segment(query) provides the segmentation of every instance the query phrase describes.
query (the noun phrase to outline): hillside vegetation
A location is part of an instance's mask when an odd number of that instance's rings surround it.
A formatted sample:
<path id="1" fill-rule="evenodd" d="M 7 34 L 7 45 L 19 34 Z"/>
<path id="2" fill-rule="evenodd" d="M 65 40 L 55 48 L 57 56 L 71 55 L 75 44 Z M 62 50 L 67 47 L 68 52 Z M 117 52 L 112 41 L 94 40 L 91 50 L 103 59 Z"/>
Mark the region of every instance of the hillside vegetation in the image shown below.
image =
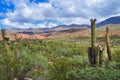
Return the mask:
<path id="1" fill-rule="evenodd" d="M 109 24 L 104 26 L 98 27 L 98 30 L 103 31 L 105 31 L 105 28 L 108 27 L 111 29 L 109 30 L 116 30 L 114 31 L 119 30 L 120 30 L 120 24 Z"/>
<path id="2" fill-rule="evenodd" d="M 103 54 L 104 56 L 103 64 L 102 67 L 91 67 L 88 57 L 88 49 L 90 45 L 91 42 L 88 41 L 87 43 L 83 41 L 89 40 L 91 38 L 81 38 L 71 39 L 65 38 L 67 39 L 63 39 L 57 40 L 59 39 L 40 40 L 23 40 L 19 38 L 18 39 L 16 35 L 16 40 L 8 42 L 10 41 L 6 38 L 5 37 L 3 41 L 0 41 L 0 80 L 11 80 L 15 79 L 20 80 L 30 80 L 28 79 L 37 80 L 119 80 L 120 78 L 120 53 L 120 48 L 119 43 L 120 45 L 120 41 L 118 38 L 116 43 L 111 43 L 112 53 L 112 55 L 114 59 L 114 61 L 110 62 L 107 57 L 106 54 L 106 47 Z M 104 43 L 104 47 L 106 46 Z"/>

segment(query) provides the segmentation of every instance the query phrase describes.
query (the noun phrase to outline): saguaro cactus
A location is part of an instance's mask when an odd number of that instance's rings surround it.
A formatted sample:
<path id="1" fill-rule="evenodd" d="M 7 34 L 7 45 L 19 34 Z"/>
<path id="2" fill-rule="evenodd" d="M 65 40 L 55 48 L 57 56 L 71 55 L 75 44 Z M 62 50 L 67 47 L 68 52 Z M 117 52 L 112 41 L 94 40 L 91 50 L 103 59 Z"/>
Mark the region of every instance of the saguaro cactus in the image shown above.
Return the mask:
<path id="1" fill-rule="evenodd" d="M 6 76 L 9 76 L 5 79 L 9 80 L 7 79 L 12 80 L 13 80 L 13 76 L 10 76 L 10 72 L 12 71 L 11 68 L 10 64 L 11 56 L 10 52 L 11 53 L 9 46 L 10 41 L 8 40 L 11 39 L 7 36 L 6 35 L 6 30 L 4 29 L 1 30 L 4 46 L 5 54 L 3 57 L 7 58 L 3 61 L 6 61 L 4 62 L 6 66 L 5 72 L 6 70 Z"/>
<path id="2" fill-rule="evenodd" d="M 90 20 L 91 24 L 91 47 L 97 46 L 96 45 L 96 24 L 95 26 L 96 19 L 92 19 Z"/>
<path id="3" fill-rule="evenodd" d="M 107 51 L 109 61 L 112 61 L 113 60 L 111 51 L 110 44 L 110 40 L 109 29 L 110 28 L 106 27 L 106 39 Z"/>
<path id="4" fill-rule="evenodd" d="M 7 54 L 8 57 L 10 54 L 10 49 L 8 44 L 9 42 L 9 37 L 6 37 L 6 33 L 5 29 L 2 29 L 1 32 L 2 32 L 2 36 L 4 44 L 5 50 Z"/>
<path id="5" fill-rule="evenodd" d="M 4 41 L 4 38 L 6 34 L 6 33 L 5 29 L 2 29 L 1 31 L 2 33 L 2 37 Z"/>
<path id="6" fill-rule="evenodd" d="M 91 66 L 95 66 L 99 63 L 98 60 L 98 47 L 96 45 L 96 24 L 95 26 L 96 19 L 92 19 L 90 20 L 91 24 L 91 46 L 88 50 L 88 55 Z"/>

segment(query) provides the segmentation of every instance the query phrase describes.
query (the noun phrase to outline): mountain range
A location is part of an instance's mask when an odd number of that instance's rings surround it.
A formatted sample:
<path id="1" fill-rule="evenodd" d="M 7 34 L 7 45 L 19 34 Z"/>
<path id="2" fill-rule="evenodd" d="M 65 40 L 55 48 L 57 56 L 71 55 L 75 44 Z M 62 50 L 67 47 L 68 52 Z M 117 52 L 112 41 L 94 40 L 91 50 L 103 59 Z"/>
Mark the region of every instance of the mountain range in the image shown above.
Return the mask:
<path id="1" fill-rule="evenodd" d="M 8 34 L 12 35 L 12 34 L 17 32 L 18 33 L 24 38 L 37 39 L 52 39 L 50 38 L 54 39 L 53 38 L 57 39 L 68 38 L 73 38 L 86 37 L 90 37 L 90 33 L 91 33 L 90 29 L 90 25 L 83 24 L 83 25 L 76 24 L 73 24 L 69 25 L 60 25 L 55 27 L 49 28 L 30 28 L 26 29 L 16 28 L 12 28 L 6 29 Z M 111 33 L 111 34 L 117 36 L 115 35 L 120 36 L 120 16 L 113 16 L 115 17 L 111 17 L 104 20 L 99 23 L 96 24 L 97 28 L 97 34 L 100 34 L 97 36 L 101 37 L 105 36 L 105 34 L 106 26 L 110 27 Z"/>
<path id="2" fill-rule="evenodd" d="M 12 33 L 16 32 L 26 34 L 30 34 L 28 35 L 35 34 L 44 34 L 48 36 L 52 34 L 68 33 L 72 33 L 82 31 L 89 30 L 90 29 L 90 25 L 83 24 L 83 25 L 76 24 L 73 24 L 69 25 L 60 25 L 55 27 L 49 28 L 33 28 L 25 29 L 15 28 L 7 29 L 8 32 L 12 32 Z M 104 30 L 106 25 L 111 27 L 115 26 L 114 30 L 116 28 L 117 30 L 119 26 L 120 27 L 120 16 L 113 16 L 115 17 L 111 17 L 102 21 L 101 22 L 96 24 L 96 25 L 98 28 L 99 29 L 100 27 L 101 31 L 104 27 Z M 118 29 L 120 30 L 120 28 Z"/>

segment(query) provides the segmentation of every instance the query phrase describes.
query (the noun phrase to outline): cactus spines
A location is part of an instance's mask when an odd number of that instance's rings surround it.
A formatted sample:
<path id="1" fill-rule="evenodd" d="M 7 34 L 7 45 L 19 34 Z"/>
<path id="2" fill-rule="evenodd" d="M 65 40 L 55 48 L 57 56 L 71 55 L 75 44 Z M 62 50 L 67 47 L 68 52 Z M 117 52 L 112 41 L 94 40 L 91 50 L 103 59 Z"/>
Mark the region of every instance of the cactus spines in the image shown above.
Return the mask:
<path id="1" fill-rule="evenodd" d="M 109 61 L 112 61 L 113 60 L 111 51 L 110 44 L 110 38 L 109 31 L 109 27 L 106 27 L 106 39 L 107 51 Z"/>

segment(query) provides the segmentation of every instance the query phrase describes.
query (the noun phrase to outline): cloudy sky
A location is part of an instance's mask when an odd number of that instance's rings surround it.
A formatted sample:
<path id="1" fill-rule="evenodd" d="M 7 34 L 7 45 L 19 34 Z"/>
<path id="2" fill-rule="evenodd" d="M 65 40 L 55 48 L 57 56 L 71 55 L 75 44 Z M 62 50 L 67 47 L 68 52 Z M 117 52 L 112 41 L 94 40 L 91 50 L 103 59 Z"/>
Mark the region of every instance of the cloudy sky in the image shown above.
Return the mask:
<path id="1" fill-rule="evenodd" d="M 120 15 L 120 4 L 119 0 L 0 0 L 0 27 L 9 28 L 48 28 L 53 27 L 59 25 L 68 24 L 66 25 L 75 24 L 89 24 L 89 19 L 92 18 L 97 18 L 97 22 L 101 22 L 100 21 L 105 19 L 111 16 L 113 16 Z"/>

